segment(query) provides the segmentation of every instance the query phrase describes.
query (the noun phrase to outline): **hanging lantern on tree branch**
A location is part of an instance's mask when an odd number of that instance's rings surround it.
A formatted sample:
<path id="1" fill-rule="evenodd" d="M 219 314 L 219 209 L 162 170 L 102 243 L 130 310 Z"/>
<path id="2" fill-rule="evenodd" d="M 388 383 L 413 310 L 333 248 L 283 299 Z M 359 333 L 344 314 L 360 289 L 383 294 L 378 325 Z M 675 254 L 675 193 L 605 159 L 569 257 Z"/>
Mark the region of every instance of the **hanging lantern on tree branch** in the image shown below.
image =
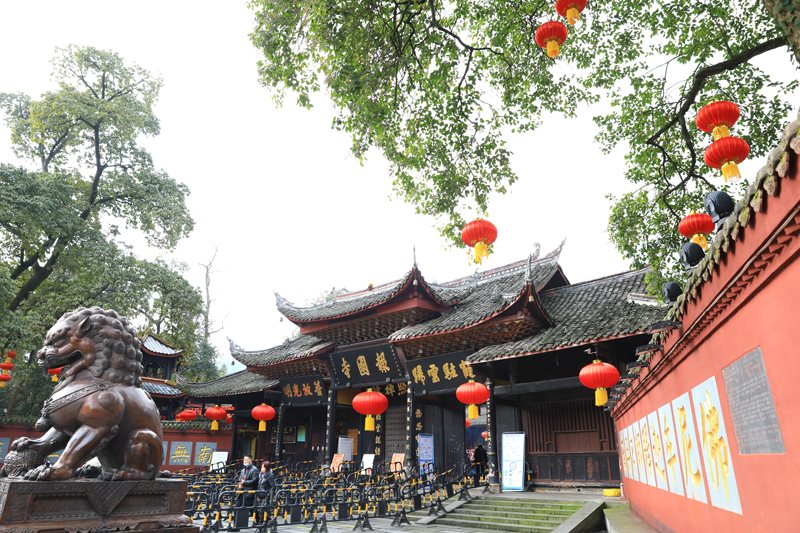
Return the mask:
<path id="1" fill-rule="evenodd" d="M 712 102 L 702 107 L 698 112 L 696 116 L 695 122 L 699 129 L 707 133 L 712 133 L 714 141 L 730 136 L 730 129 L 737 122 L 740 117 L 740 112 L 739 108 L 735 103 L 725 100 L 721 100 Z"/>
<path id="2" fill-rule="evenodd" d="M 59 381 L 58 375 L 59 376 L 63 369 L 63 367 L 59 367 L 57 368 L 51 368 L 47 369 L 47 373 L 51 376 L 51 381 L 55 383 Z"/>
<path id="3" fill-rule="evenodd" d="M 0 388 L 2 388 L 6 386 L 7 382 L 11 380 L 11 375 L 6 373 L 2 373 L 1 375 L 0 373 Z"/>
<path id="4" fill-rule="evenodd" d="M 474 380 L 471 380 L 459 386 L 456 391 L 456 398 L 463 404 L 468 405 L 467 416 L 468 419 L 477 419 L 479 416 L 479 410 L 478 405 L 485 403 L 489 398 L 489 390 L 484 384 L 475 382 Z"/>
<path id="5" fill-rule="evenodd" d="M 588 0 L 556 0 L 555 8 L 559 15 L 567 19 L 567 21 L 570 25 L 574 25 L 580 17 L 581 12 L 585 9 Z"/>
<path id="6" fill-rule="evenodd" d="M 612 365 L 599 360 L 594 360 L 592 363 L 582 368 L 579 374 L 579 380 L 587 388 L 595 389 L 595 403 L 598 407 L 606 404 L 608 399 L 607 393 L 607 389 L 616 385 L 620 377 L 619 371 Z"/>
<path id="7" fill-rule="evenodd" d="M 708 249 L 708 243 L 705 235 L 711 233 L 715 230 L 715 225 L 710 215 L 703 213 L 691 213 L 681 220 L 678 227 L 679 232 L 686 238 L 700 246 L 704 251 Z"/>
<path id="8" fill-rule="evenodd" d="M 384 394 L 369 389 L 365 392 L 358 393 L 353 399 L 352 404 L 355 411 L 366 416 L 365 427 L 366 431 L 375 431 L 375 416 L 382 414 L 388 409 L 388 399 Z"/>
<path id="9" fill-rule="evenodd" d="M 566 41 L 568 34 L 567 27 L 559 21 L 549 21 L 538 27 L 535 33 L 535 40 L 538 45 L 545 50 L 549 58 L 554 59 L 560 54 L 560 46 Z"/>
<path id="10" fill-rule="evenodd" d="M 704 156 L 706 164 L 713 168 L 720 169 L 726 182 L 741 176 L 738 166 L 749 154 L 750 148 L 747 142 L 743 139 L 738 137 L 728 136 L 715 141 L 706 148 Z"/>
<path id="11" fill-rule="evenodd" d="M 494 243 L 497 238 L 498 234 L 496 226 L 488 220 L 478 218 L 465 225 L 462 231 L 462 241 L 468 246 L 474 248 L 474 261 L 480 264 L 484 258 L 487 258 L 489 254 L 489 246 Z"/>
<path id="12" fill-rule="evenodd" d="M 276 415 L 275 409 L 271 406 L 265 403 L 262 403 L 252 409 L 251 414 L 254 419 L 259 421 L 258 432 L 265 432 L 267 428 L 267 422 L 273 420 Z"/>

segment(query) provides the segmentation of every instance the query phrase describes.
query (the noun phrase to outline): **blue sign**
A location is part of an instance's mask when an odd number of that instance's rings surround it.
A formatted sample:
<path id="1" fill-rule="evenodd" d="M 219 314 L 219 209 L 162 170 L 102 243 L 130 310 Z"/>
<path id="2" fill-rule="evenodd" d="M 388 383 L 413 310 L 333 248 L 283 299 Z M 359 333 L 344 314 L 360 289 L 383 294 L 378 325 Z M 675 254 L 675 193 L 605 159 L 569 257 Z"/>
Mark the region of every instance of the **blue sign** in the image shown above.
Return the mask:
<path id="1" fill-rule="evenodd" d="M 0 461 L 4 461 L 6 454 L 7 454 L 10 443 L 10 438 L 0 438 Z"/>
<path id="2" fill-rule="evenodd" d="M 525 432 L 503 432 L 501 441 L 502 445 L 501 484 L 501 490 L 506 491 L 523 491 L 525 482 Z"/>
<path id="3" fill-rule="evenodd" d="M 197 442 L 195 445 L 194 466 L 207 466 L 211 465 L 213 452 L 216 451 L 217 446 L 217 442 Z"/>
<path id="4" fill-rule="evenodd" d="M 173 441 L 170 446 L 169 463 L 171 465 L 190 465 L 192 456 L 192 442 L 188 441 Z"/>
<path id="5" fill-rule="evenodd" d="M 434 438 L 432 434 L 419 433 L 418 436 L 418 462 L 421 472 L 432 472 L 434 468 Z M 431 467 L 424 467 L 429 464 Z"/>

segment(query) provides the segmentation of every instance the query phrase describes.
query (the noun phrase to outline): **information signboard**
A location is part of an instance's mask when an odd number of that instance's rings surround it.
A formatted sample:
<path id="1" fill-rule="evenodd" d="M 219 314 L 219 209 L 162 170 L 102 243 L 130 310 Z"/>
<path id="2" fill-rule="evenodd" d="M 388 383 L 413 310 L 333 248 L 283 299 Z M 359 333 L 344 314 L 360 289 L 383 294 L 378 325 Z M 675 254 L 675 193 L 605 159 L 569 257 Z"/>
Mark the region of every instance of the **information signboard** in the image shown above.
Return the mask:
<path id="1" fill-rule="evenodd" d="M 523 491 L 525 482 L 525 432 L 504 432 L 502 435 L 502 445 L 501 486 L 501 490 L 506 491 Z"/>

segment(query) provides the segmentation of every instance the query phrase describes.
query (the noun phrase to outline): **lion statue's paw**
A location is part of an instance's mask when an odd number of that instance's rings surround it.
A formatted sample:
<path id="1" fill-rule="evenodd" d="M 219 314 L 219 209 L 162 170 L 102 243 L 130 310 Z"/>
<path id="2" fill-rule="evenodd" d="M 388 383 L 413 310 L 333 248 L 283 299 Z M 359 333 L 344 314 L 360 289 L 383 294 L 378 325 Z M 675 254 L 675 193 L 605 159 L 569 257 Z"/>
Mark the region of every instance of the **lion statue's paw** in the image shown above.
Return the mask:
<path id="1" fill-rule="evenodd" d="M 63 480 L 71 478 L 73 473 L 72 469 L 65 466 L 43 464 L 32 470 L 28 471 L 25 475 L 25 480 L 40 481 L 52 481 Z"/>

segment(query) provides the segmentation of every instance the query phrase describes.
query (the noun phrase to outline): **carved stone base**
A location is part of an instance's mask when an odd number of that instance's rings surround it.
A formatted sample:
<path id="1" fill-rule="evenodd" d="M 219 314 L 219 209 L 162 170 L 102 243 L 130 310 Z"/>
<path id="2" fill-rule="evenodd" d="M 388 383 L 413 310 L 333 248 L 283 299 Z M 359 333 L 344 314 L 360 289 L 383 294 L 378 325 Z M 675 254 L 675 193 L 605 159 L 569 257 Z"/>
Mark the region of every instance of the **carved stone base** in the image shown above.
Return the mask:
<path id="1" fill-rule="evenodd" d="M 184 532 L 197 532 L 190 518 L 183 514 L 186 495 L 186 481 L 174 479 L 161 479 L 153 481 L 102 481 L 91 479 L 82 479 L 53 482 L 39 482 L 16 479 L 0 479 L 0 532 L 31 533 L 62 532 L 79 533 L 107 532 L 130 529 Z"/>

